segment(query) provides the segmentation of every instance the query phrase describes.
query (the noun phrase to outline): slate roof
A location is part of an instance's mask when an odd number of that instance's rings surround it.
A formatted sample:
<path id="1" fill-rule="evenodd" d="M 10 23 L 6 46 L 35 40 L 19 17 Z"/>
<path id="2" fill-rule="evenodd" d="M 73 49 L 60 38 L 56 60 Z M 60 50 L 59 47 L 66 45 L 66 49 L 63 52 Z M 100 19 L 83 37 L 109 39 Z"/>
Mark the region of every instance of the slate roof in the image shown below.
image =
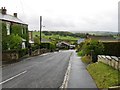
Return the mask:
<path id="1" fill-rule="evenodd" d="M 79 44 L 85 40 L 84 38 L 80 38 L 77 42 Z"/>
<path id="2" fill-rule="evenodd" d="M 58 43 L 57 42 L 57 46 L 61 46 L 59 45 L 66 44 L 64 45 L 70 46 L 70 44 L 66 42 L 63 41 Z"/>
<path id="3" fill-rule="evenodd" d="M 25 23 L 21 20 L 13 16 L 8 14 L 4 14 L 0 13 L 0 20 L 3 20 L 13 22 L 21 24 L 27 24 Z"/>

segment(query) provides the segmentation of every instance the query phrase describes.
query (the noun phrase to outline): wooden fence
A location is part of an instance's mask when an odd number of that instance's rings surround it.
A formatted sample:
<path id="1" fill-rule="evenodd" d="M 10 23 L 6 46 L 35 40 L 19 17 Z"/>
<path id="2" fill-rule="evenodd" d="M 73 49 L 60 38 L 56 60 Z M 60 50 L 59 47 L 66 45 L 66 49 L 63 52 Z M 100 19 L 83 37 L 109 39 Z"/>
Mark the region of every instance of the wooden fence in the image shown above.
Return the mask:
<path id="1" fill-rule="evenodd" d="M 120 70 L 120 57 L 112 56 L 98 55 L 98 61 L 100 61 L 104 63 L 109 65 L 110 66 L 111 66 L 116 69 L 119 70 Z"/>

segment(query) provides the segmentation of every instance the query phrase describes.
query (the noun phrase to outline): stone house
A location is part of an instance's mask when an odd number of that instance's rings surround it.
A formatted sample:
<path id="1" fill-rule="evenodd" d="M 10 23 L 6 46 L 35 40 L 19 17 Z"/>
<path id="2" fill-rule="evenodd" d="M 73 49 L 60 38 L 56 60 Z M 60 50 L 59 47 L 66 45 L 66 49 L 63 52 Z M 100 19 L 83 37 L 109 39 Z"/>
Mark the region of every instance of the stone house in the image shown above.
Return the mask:
<path id="1" fill-rule="evenodd" d="M 0 12 L 0 21 L 2 24 L 2 38 L 6 38 L 6 36 L 13 34 L 15 34 L 16 36 L 16 34 L 20 36 L 22 39 L 21 48 L 26 48 L 28 43 L 28 24 L 24 23 L 23 21 L 18 18 L 17 13 L 13 13 L 13 15 L 11 15 L 7 14 L 7 9 L 5 7 L 1 7 Z"/>

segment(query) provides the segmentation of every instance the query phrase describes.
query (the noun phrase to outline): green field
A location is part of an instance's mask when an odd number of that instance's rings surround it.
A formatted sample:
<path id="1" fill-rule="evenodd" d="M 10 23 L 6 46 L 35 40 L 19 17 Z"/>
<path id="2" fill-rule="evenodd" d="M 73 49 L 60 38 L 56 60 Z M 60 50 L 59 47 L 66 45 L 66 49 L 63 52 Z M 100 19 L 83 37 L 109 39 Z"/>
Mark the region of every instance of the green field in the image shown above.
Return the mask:
<path id="1" fill-rule="evenodd" d="M 65 40 L 78 40 L 80 38 L 76 38 L 71 36 L 66 36 L 54 35 L 44 35 L 42 32 L 41 36 L 42 35 L 42 38 L 50 39 L 54 39 Z M 33 32 L 33 36 L 34 38 L 36 34 L 37 35 L 40 36 L 40 33 L 38 32 Z"/>

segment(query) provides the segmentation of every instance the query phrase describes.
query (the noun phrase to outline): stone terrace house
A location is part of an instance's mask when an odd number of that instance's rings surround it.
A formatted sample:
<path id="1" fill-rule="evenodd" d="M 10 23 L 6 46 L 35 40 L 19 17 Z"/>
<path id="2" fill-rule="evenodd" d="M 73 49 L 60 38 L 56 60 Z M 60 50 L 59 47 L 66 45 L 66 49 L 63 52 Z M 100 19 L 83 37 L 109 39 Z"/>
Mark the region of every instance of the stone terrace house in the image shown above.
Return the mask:
<path id="1" fill-rule="evenodd" d="M 7 14 L 7 9 L 4 7 L 5 8 L 1 7 L 0 12 L 0 22 L 2 22 L 2 34 L 5 34 L 1 36 L 3 37 L 1 38 L 7 38 L 5 37 L 12 34 L 19 35 L 20 36 L 22 40 L 21 47 L 22 48 L 26 48 L 26 47 L 28 43 L 28 25 L 21 20 L 17 17 L 17 13 L 15 13 L 12 15 Z"/>

